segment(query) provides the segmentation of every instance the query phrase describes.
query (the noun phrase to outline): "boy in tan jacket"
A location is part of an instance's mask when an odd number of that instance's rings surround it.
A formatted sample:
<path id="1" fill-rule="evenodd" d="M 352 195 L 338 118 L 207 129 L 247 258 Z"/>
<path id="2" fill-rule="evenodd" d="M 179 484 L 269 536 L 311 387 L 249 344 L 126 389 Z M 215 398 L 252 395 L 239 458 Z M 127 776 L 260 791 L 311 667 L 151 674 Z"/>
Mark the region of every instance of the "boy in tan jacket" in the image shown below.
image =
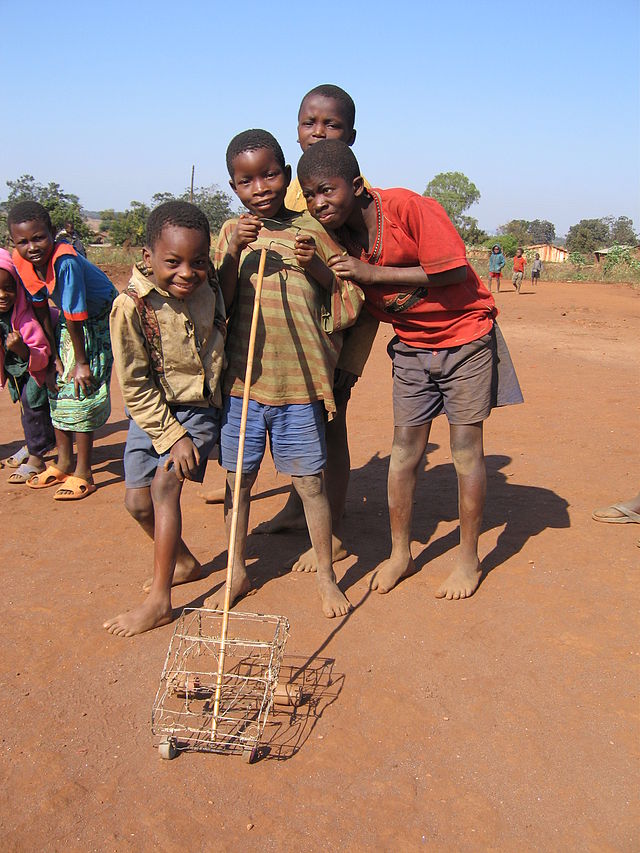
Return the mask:
<path id="1" fill-rule="evenodd" d="M 176 201 L 159 205 L 148 218 L 143 272 L 135 266 L 129 286 L 114 302 L 110 325 L 116 371 L 130 420 L 124 456 L 127 510 L 154 541 L 154 577 L 145 585 L 150 595 L 141 605 L 104 623 L 109 633 L 128 637 L 168 623 L 172 620 L 171 585 L 197 579 L 202 569 L 181 538 L 181 492 L 184 479 L 202 482 L 210 451 L 218 441 L 221 403 L 220 379 L 224 360 L 225 319 L 224 302 L 209 261 L 210 237 L 209 224 L 203 213 L 194 205 Z"/>

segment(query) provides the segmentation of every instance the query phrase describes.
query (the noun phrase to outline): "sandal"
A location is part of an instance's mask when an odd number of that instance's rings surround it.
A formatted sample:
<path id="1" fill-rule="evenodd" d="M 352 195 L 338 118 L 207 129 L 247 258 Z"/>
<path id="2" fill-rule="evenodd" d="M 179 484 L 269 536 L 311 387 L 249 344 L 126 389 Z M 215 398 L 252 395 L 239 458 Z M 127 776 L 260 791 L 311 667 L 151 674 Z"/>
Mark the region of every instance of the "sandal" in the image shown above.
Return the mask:
<path id="1" fill-rule="evenodd" d="M 23 463 L 8 477 L 8 483 L 13 484 L 22 484 L 29 483 L 36 475 L 44 473 L 44 469 L 41 469 L 27 463 Z"/>
<path id="2" fill-rule="evenodd" d="M 27 484 L 30 488 L 37 489 L 47 488 L 64 482 L 68 479 L 69 475 L 52 465 L 47 467 L 44 471 L 37 473 Z"/>
<path id="3" fill-rule="evenodd" d="M 13 468 L 17 468 L 29 458 L 29 452 L 26 445 L 22 447 L 21 446 L 20 450 L 5 460 L 5 464 L 9 467 Z"/>
<path id="4" fill-rule="evenodd" d="M 64 501 L 79 500 L 84 498 L 96 491 L 96 485 L 81 478 L 73 475 L 67 477 L 63 483 L 54 495 L 54 500 Z M 69 491 L 71 494 L 64 494 L 64 491 Z"/>
<path id="5" fill-rule="evenodd" d="M 595 510 L 592 514 L 592 518 L 598 522 L 619 524 L 628 523 L 640 523 L 640 514 L 632 510 L 623 503 L 619 503 Z"/>

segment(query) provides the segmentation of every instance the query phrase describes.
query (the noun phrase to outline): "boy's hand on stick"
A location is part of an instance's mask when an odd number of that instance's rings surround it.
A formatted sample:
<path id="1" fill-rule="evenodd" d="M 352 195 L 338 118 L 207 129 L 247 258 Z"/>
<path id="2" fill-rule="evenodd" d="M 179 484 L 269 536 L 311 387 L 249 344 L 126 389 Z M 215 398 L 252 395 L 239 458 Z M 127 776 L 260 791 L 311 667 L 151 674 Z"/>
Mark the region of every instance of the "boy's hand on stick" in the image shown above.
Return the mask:
<path id="1" fill-rule="evenodd" d="M 241 215 L 238 222 L 233 231 L 229 244 L 229 253 L 236 257 L 250 244 L 256 240 L 263 223 L 257 216 L 249 213 Z"/>
<path id="2" fill-rule="evenodd" d="M 311 235 L 300 233 L 296 237 L 294 247 L 294 254 L 297 262 L 303 269 L 307 269 L 311 264 L 316 254 L 316 244 L 314 239 Z"/>
<path id="3" fill-rule="evenodd" d="M 88 363 L 76 363 L 71 373 L 74 381 L 75 393 L 76 398 L 79 399 L 81 389 L 85 395 L 90 395 L 93 391 L 94 384 L 95 380 Z"/>
<path id="4" fill-rule="evenodd" d="M 359 260 L 348 255 L 344 254 L 342 255 L 335 255 L 328 259 L 328 266 L 337 277 L 344 280 L 350 280 L 359 284 L 366 285 L 375 283 L 375 267 L 365 262 Z"/>
<path id="5" fill-rule="evenodd" d="M 193 480 L 200 462 L 200 454 L 189 436 L 184 436 L 176 442 L 175 442 L 170 451 L 170 458 L 164 463 L 164 470 L 169 471 L 173 465 L 175 476 L 181 481 L 185 479 Z"/>

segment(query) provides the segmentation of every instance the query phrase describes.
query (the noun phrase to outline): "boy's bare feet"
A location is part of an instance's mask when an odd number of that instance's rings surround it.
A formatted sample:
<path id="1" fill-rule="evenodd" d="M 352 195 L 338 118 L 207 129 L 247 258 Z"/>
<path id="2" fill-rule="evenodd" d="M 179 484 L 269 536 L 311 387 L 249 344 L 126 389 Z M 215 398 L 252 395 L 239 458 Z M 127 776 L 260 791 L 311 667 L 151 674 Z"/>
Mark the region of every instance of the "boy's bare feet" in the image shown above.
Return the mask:
<path id="1" fill-rule="evenodd" d="M 315 551 L 312 546 L 297 558 L 290 566 L 291 570 L 295 572 L 305 572 L 312 573 L 317 571 L 317 559 Z M 349 555 L 342 542 L 339 538 L 334 535 L 332 537 L 332 563 L 340 562 L 345 559 Z"/>
<path id="2" fill-rule="evenodd" d="M 474 593 L 478 586 L 482 575 L 480 564 L 476 557 L 474 562 L 468 563 L 461 561 L 458 566 L 443 583 L 435 594 L 435 598 L 445 598 L 449 600 L 456 600 L 468 598 Z"/>
<path id="3" fill-rule="evenodd" d="M 229 607 L 231 607 L 240 599 L 247 596 L 253 592 L 250 580 L 245 571 L 241 571 L 235 570 L 232 582 Z M 218 591 L 205 599 L 202 607 L 215 610 L 223 610 L 224 606 L 226 589 L 224 584 Z"/>
<path id="4" fill-rule="evenodd" d="M 306 520 L 302 508 L 297 505 L 290 507 L 288 502 L 284 508 L 271 519 L 259 524 L 253 529 L 252 533 L 257 534 L 269 534 L 289 531 L 292 530 L 305 530 L 307 527 Z"/>
<path id="5" fill-rule="evenodd" d="M 345 615 L 352 610 L 352 605 L 338 587 L 335 580 L 335 576 L 332 571 L 330 577 L 322 573 L 317 573 L 317 579 L 318 589 L 322 603 L 322 608 L 324 615 L 328 618 L 332 618 Z"/>
<path id="6" fill-rule="evenodd" d="M 403 578 L 408 577 L 416 572 L 415 564 L 410 554 L 395 556 L 392 554 L 389 558 L 381 563 L 374 572 L 371 582 L 370 588 L 381 594 L 385 594 L 391 591 L 399 582 Z"/>
<path id="7" fill-rule="evenodd" d="M 189 551 L 187 554 L 178 556 L 171 586 L 175 586 L 199 580 L 202 576 L 202 566 Z M 144 580 L 142 588 L 143 592 L 149 593 L 152 585 L 153 575 Z"/>
<path id="8" fill-rule="evenodd" d="M 129 637 L 169 624 L 172 620 L 172 610 L 170 604 L 150 597 L 143 603 L 133 610 L 120 615 L 104 623 L 103 627 L 111 634 L 123 637 Z"/>

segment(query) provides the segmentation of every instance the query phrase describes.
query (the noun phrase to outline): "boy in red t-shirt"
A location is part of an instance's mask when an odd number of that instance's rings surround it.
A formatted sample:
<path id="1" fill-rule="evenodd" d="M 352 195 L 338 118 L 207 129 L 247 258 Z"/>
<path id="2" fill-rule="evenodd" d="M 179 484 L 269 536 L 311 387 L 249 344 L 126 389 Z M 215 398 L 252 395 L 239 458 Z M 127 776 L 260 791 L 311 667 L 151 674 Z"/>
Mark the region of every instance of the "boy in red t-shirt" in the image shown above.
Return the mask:
<path id="1" fill-rule="evenodd" d="M 518 293 L 520 293 L 523 280 L 526 263 L 526 257 L 524 256 L 522 248 L 518 248 L 513 261 L 513 273 L 512 282 Z"/>
<path id="2" fill-rule="evenodd" d="M 394 437 L 389 469 L 388 494 L 393 553 L 375 571 L 371 587 L 384 594 L 416 570 L 410 548 L 412 505 L 418 471 L 423 459 L 433 418 L 444 411 L 449 421 L 451 449 L 459 487 L 460 543 L 457 566 L 437 591 L 437 598 L 460 599 L 472 595 L 481 579 L 478 544 L 486 493 L 486 476 L 483 446 L 483 425 L 493 406 L 522 402 L 522 395 L 504 342 L 494 322 L 497 312 L 493 298 L 466 259 L 464 244 L 439 203 L 405 189 L 365 190 L 356 158 L 348 146 L 337 140 L 325 140 L 311 147 L 299 160 L 298 176 L 311 214 L 338 237 L 350 254 L 329 259 L 329 266 L 340 277 L 357 281 L 364 289 L 369 311 L 380 320 L 392 323 L 396 336 L 387 347 L 393 362 Z"/>

